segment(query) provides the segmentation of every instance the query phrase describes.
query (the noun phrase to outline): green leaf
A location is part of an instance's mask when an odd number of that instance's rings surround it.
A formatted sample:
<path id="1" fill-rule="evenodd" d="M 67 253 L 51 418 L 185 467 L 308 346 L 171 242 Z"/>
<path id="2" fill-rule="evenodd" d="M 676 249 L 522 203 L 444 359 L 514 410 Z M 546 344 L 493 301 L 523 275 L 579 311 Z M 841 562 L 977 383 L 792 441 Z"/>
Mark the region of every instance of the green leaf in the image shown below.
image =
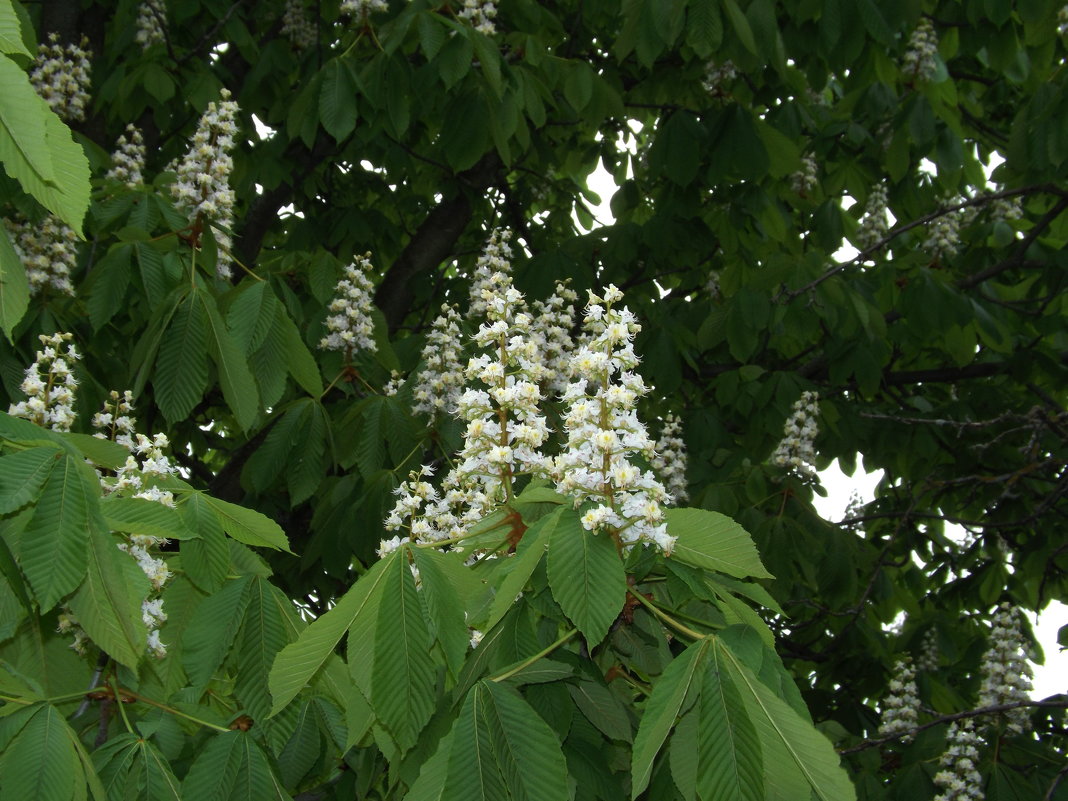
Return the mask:
<path id="1" fill-rule="evenodd" d="M 129 450 L 116 442 L 81 433 L 71 432 L 63 432 L 60 437 L 70 444 L 87 459 L 96 466 L 113 470 L 117 470 L 123 466 L 130 454 Z"/>
<path id="2" fill-rule="evenodd" d="M 486 631 L 490 630 L 508 611 L 514 604 L 517 596 L 523 591 L 545 552 L 553 532 L 559 526 L 565 508 L 561 506 L 553 512 L 539 519 L 525 532 L 515 556 L 509 559 L 510 569 L 497 589 L 495 598 L 490 608 L 489 617 L 482 625 Z"/>
<path id="3" fill-rule="evenodd" d="M 33 57 L 23 42 L 19 21 L 10 0 L 0 0 L 0 53 L 15 54 Z"/>
<path id="4" fill-rule="evenodd" d="M 112 536 L 102 531 L 92 531 L 88 550 L 86 578 L 70 601 L 72 611 L 90 638 L 112 657 L 122 664 L 134 669 L 147 648 L 147 630 L 142 619 L 141 603 L 150 593 L 150 581 L 132 556 L 119 550 L 118 544 Z"/>
<path id="5" fill-rule="evenodd" d="M 34 499 L 50 475 L 57 462 L 63 457 L 62 451 L 57 448 L 47 447 L 34 447 L 0 457 L 0 514 L 8 514 L 22 507 Z"/>
<path id="6" fill-rule="evenodd" d="M 666 515 L 668 533 L 677 538 L 671 556 L 692 565 L 742 578 L 749 577 L 768 578 L 772 577 L 763 565 L 751 537 L 739 524 L 722 514 L 705 510 L 704 509 L 668 509 Z"/>
<path id="7" fill-rule="evenodd" d="M 718 638 L 713 638 L 716 651 L 717 663 L 723 667 L 738 690 L 747 713 L 756 726 L 765 760 L 777 750 L 785 752 L 821 801 L 851 801 L 856 798 L 855 790 L 829 740 L 757 678 L 749 668 Z M 769 766 L 774 770 L 776 764 L 772 761 Z"/>
<path id="8" fill-rule="evenodd" d="M 246 607 L 240 633 L 236 639 L 235 646 L 240 655 L 234 692 L 254 720 L 266 719 L 270 714 L 271 700 L 268 685 L 268 678 L 271 667 L 278 653 L 289 641 L 285 612 L 279 602 L 290 604 L 287 599 L 276 597 L 281 593 L 260 575 L 251 578 L 248 603 Z"/>
<path id="9" fill-rule="evenodd" d="M 165 417 L 172 423 L 185 419 L 201 399 L 207 386 L 208 379 L 207 336 L 207 318 L 202 307 L 190 296 L 185 296 L 178 305 L 160 346 L 155 374 L 156 401 Z"/>
<path id="10" fill-rule="evenodd" d="M 344 139 L 354 130 L 357 116 L 356 84 L 350 71 L 340 58 L 334 58 L 323 67 L 323 75 L 319 98 L 319 114 L 324 129 L 340 143 Z"/>
<path id="11" fill-rule="evenodd" d="M 39 707 L 0 757 L 0 784 L 6 797 L 42 801 L 64 801 L 85 796 L 85 779 L 74 744 L 77 739 L 69 734 L 69 727 L 61 714 L 52 705 L 44 704 Z"/>
<path id="12" fill-rule="evenodd" d="M 454 676 L 458 673 L 469 650 L 470 642 L 462 600 L 456 586 L 448 574 L 450 569 L 466 571 L 454 555 L 447 555 L 435 549 L 417 548 L 411 551 L 420 576 L 420 589 L 426 604 L 430 635 L 439 643 Z"/>
<path id="13" fill-rule="evenodd" d="M 110 798 L 129 799 L 139 801 L 182 801 L 181 784 L 175 776 L 166 758 L 152 742 L 131 733 L 127 733 L 111 739 L 103 746 L 93 753 L 93 760 Z"/>
<path id="14" fill-rule="evenodd" d="M 691 688 L 699 685 L 711 645 L 711 638 L 705 638 L 691 645 L 669 664 L 653 687 L 653 691 L 648 700 L 634 740 L 631 769 L 632 777 L 631 798 L 636 799 L 648 785 L 652 772 L 654 759 L 675 723 Z"/>
<path id="15" fill-rule="evenodd" d="M 243 576 L 226 583 L 222 589 L 205 599 L 197 607 L 183 633 L 181 660 L 193 687 L 202 687 L 208 684 L 229 652 L 233 648 L 238 630 L 249 602 L 251 577 Z"/>
<path id="16" fill-rule="evenodd" d="M 202 304 L 206 314 L 209 351 L 216 365 L 223 395 L 239 426 L 244 430 L 249 430 L 259 412 L 259 401 L 256 385 L 246 359 L 240 347 L 225 326 L 216 306 L 215 300 L 203 289 L 197 288 L 194 297 Z"/>
<path id="17" fill-rule="evenodd" d="M 401 558 L 394 559 L 386 570 L 382 586 L 382 597 L 378 611 L 377 632 L 388 632 L 388 641 L 379 643 L 376 636 L 371 679 L 371 704 L 382 723 L 390 730 L 401 748 L 406 750 L 415 744 L 418 735 L 434 710 L 434 667 L 429 648 L 431 638 L 414 578 L 409 567 L 409 546 L 401 545 Z"/>
<path id="18" fill-rule="evenodd" d="M 571 508 L 561 508 L 559 521 L 550 534 L 547 559 L 548 576 L 553 596 L 564 612 L 586 637 L 591 648 L 599 644 L 622 609 L 626 598 L 626 576 L 614 540 L 606 534 L 595 535 L 582 527 L 578 513 Z"/>
<path id="19" fill-rule="evenodd" d="M 265 281 L 252 281 L 237 297 L 229 307 L 226 316 L 226 324 L 240 348 L 247 355 L 259 348 L 274 322 L 281 305 Z"/>
<path id="20" fill-rule="evenodd" d="M 686 41 L 702 59 L 710 59 L 720 46 L 723 38 L 723 23 L 717 4 L 717 0 L 690 0 L 687 8 L 686 35 Z"/>
<path id="21" fill-rule="evenodd" d="M 101 501 L 101 510 L 107 525 L 110 529 L 130 534 L 145 535 L 165 539 L 185 540 L 197 536 L 188 526 L 180 512 L 175 508 L 142 498 L 127 498 L 112 496 Z"/>
<path id="22" fill-rule="evenodd" d="M 728 672 L 720 667 L 720 653 L 714 649 L 703 679 L 700 700 L 691 714 L 699 714 L 698 739 L 697 788 L 701 798 L 713 798 L 725 801 L 759 801 L 765 797 L 762 770 L 763 761 L 757 732 L 747 713 L 740 695 Z"/>
<path id="23" fill-rule="evenodd" d="M 291 553 L 285 533 L 276 522 L 259 512 L 206 495 L 202 496 L 207 506 L 214 510 L 226 534 L 238 541 L 254 547 L 267 547 Z"/>
<path id="24" fill-rule="evenodd" d="M 104 531 L 104 523 L 99 511 L 97 497 L 99 490 L 96 476 L 86 464 L 64 453 L 58 460 L 45 483 L 32 516 L 21 535 L 19 553 L 22 565 L 42 611 L 48 611 L 63 597 L 74 590 L 86 574 L 86 555 L 92 532 Z"/>
<path id="25" fill-rule="evenodd" d="M 310 395 L 317 398 L 322 394 L 323 388 L 318 364 L 302 338 L 296 325 L 290 318 L 284 308 L 280 308 L 275 324 L 280 330 L 287 368 L 298 384 Z"/>
<path id="26" fill-rule="evenodd" d="M 10 342 L 14 342 L 13 333 L 15 327 L 23 317 L 29 304 L 29 288 L 24 266 L 19 258 L 10 241 L 6 229 L 0 229 L 0 326 Z"/>
<path id="27" fill-rule="evenodd" d="M 177 504 L 189 529 L 197 534 L 197 538 L 184 542 L 181 549 L 182 561 L 186 574 L 197 587 L 207 593 L 212 593 L 221 587 L 230 569 L 231 560 L 228 541 L 224 535 L 218 515 L 209 507 L 201 493 L 193 492 L 181 498 Z"/>
<path id="28" fill-rule="evenodd" d="M 294 642 L 282 649 L 272 666 L 269 677 L 270 690 L 274 700 L 271 715 L 275 715 L 289 704 L 319 670 L 347 630 L 363 615 L 372 614 L 377 621 L 377 611 L 387 566 L 399 557 L 396 551 L 378 562 L 345 593 L 330 610 L 311 623 Z"/>
<path id="29" fill-rule="evenodd" d="M 200 801 L 287 801 L 291 798 L 282 787 L 267 756 L 248 732 L 232 731 L 217 735 L 199 754 L 191 766 L 182 784 L 182 798 Z"/>
<path id="30" fill-rule="evenodd" d="M 632 725 L 625 708 L 621 702 L 605 684 L 584 680 L 577 683 L 568 685 L 568 690 L 577 707 L 593 725 L 609 738 L 632 742 Z"/>
<path id="31" fill-rule="evenodd" d="M 758 52 L 754 36 L 748 20 L 737 4 L 736 0 L 721 0 L 740 42 L 750 53 L 757 54 Z"/>

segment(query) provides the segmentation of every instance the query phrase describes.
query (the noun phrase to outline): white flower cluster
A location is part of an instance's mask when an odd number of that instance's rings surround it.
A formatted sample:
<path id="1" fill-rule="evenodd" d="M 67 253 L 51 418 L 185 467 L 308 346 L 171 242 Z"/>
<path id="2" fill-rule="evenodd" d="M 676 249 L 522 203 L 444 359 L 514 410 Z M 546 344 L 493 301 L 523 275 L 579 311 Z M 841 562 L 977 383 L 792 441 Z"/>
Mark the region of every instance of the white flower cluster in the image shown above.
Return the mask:
<path id="1" fill-rule="evenodd" d="M 75 291 L 69 276 L 77 263 L 77 236 L 71 228 L 54 216 L 48 215 L 40 223 L 32 224 L 23 220 L 16 222 L 4 219 L 4 225 L 10 234 L 11 241 L 25 268 L 31 294 L 35 295 L 48 286 L 60 293 L 73 296 Z"/>
<path id="2" fill-rule="evenodd" d="M 112 440 L 132 451 L 135 444 L 135 421 L 132 415 L 134 408 L 132 404 L 132 392 L 128 390 L 121 394 L 112 389 L 109 396 L 109 400 L 105 401 L 103 411 L 96 413 L 92 419 L 92 426 L 97 430 L 94 436 L 98 438 Z"/>
<path id="3" fill-rule="evenodd" d="M 719 271 L 713 270 L 709 272 L 705 285 L 705 291 L 712 300 L 719 300 L 722 296 L 722 291 L 720 281 Z"/>
<path id="4" fill-rule="evenodd" d="M 966 208 L 942 214 L 932 221 L 923 244 L 923 248 L 933 253 L 934 258 L 939 260 L 948 257 L 952 257 L 958 252 L 960 244 L 960 229 L 974 214 L 974 209 Z M 959 198 L 945 197 L 941 204 L 944 208 L 961 202 Z"/>
<path id="5" fill-rule="evenodd" d="M 791 175 L 791 187 L 794 192 L 803 197 L 807 197 L 811 193 L 819 186 L 818 173 L 818 164 L 814 154 L 808 153 L 803 156 L 801 169 Z"/>
<path id="6" fill-rule="evenodd" d="M 925 16 L 919 22 L 910 37 L 901 67 L 903 73 L 916 79 L 923 80 L 929 80 L 933 77 L 937 70 L 938 39 L 932 21 Z"/>
<path id="7" fill-rule="evenodd" d="M 609 284 L 601 298 L 591 291 L 583 324 L 591 337 L 570 359 L 571 382 L 561 397 L 567 408 L 563 424 L 568 437 L 564 451 L 553 461 L 553 476 L 558 492 L 574 497 L 576 506 L 589 502 L 596 504 L 582 515 L 582 525 L 589 531 L 611 533 L 624 551 L 644 542 L 652 543 L 669 556 L 676 540 L 667 534 L 662 507 L 672 499 L 651 471 L 640 469 L 631 459 L 639 454 L 649 461 L 654 457 L 654 445 L 636 412 L 637 400 L 649 391 L 639 374 L 633 372 L 639 361 L 633 349 L 633 338 L 642 329 L 628 308 L 615 306 L 624 297 L 619 289 Z"/>
<path id="8" fill-rule="evenodd" d="M 364 16 L 370 13 L 388 10 L 388 0 L 342 0 L 340 9 L 341 13 L 356 16 Z"/>
<path id="9" fill-rule="evenodd" d="M 143 50 L 147 50 L 154 44 L 163 43 L 165 39 L 166 11 L 164 0 L 143 0 L 138 9 L 135 40 L 141 45 Z"/>
<path id="10" fill-rule="evenodd" d="M 326 324 L 329 334 L 320 340 L 319 349 L 342 351 L 347 362 L 358 350 L 377 351 L 377 345 L 374 340 L 373 303 L 373 285 L 368 275 L 373 269 L 370 259 L 371 254 L 367 253 L 345 267 L 343 277 L 337 284 L 335 297 L 328 306 L 331 315 L 327 317 Z"/>
<path id="11" fill-rule="evenodd" d="M 810 476 L 814 475 L 813 464 L 815 460 L 814 442 L 818 432 L 817 416 L 819 412 L 818 401 L 818 393 L 805 390 L 793 406 L 793 412 L 784 425 L 784 435 L 772 457 L 773 463 L 779 466 L 796 469 L 804 475 Z"/>
<path id="12" fill-rule="evenodd" d="M 991 203 L 990 210 L 991 219 L 995 221 L 1016 221 L 1021 219 L 1023 215 L 1022 197 L 1018 195 L 1010 197 L 997 198 Z"/>
<path id="13" fill-rule="evenodd" d="M 297 49 L 306 49 L 315 45 L 317 38 L 316 27 L 308 17 L 305 11 L 303 0 L 287 0 L 283 13 L 281 33 L 289 38 Z"/>
<path id="14" fill-rule="evenodd" d="M 545 301 L 535 301 L 531 304 L 534 315 L 531 338 L 546 370 L 545 384 L 550 390 L 561 391 L 566 388 L 568 364 L 574 346 L 571 334 L 571 330 L 575 323 L 576 310 L 574 305 L 578 298 L 577 293 L 568 286 L 566 282 L 556 281 L 554 293 Z"/>
<path id="15" fill-rule="evenodd" d="M 492 0 L 462 0 L 462 7 L 458 12 L 457 16 L 471 24 L 476 30 L 488 36 L 492 36 L 496 31 L 494 20 L 497 14 L 497 8 Z"/>
<path id="16" fill-rule="evenodd" d="M 916 660 L 916 666 L 919 671 L 933 671 L 938 669 L 940 658 L 940 651 L 937 632 L 935 628 L 930 628 L 925 634 L 921 643 L 921 647 L 920 652 Z"/>
<path id="17" fill-rule="evenodd" d="M 1033 670 L 1027 658 L 1027 645 L 1022 633 L 1019 613 L 1007 603 L 1003 603 L 994 614 L 992 628 L 990 632 L 988 648 L 984 656 L 981 671 L 982 679 L 979 700 L 980 707 L 1012 703 L 1029 700 L 1032 683 Z M 1022 732 L 1030 728 L 1030 723 L 1026 708 L 1017 708 L 1003 713 L 1011 731 Z"/>
<path id="18" fill-rule="evenodd" d="M 223 88 L 220 101 L 210 103 L 201 118 L 188 150 L 176 168 L 178 181 L 172 186 L 172 193 L 178 206 L 194 220 L 194 226 L 203 225 L 208 221 L 216 221 L 224 230 L 215 229 L 215 237 L 219 247 L 217 274 L 223 279 L 231 276 L 230 261 L 231 239 L 226 229 L 231 228 L 235 194 L 228 184 L 233 165 L 230 153 L 234 146 L 234 137 L 237 132 L 236 118 L 239 105 L 230 99 L 230 92 Z"/>
<path id="19" fill-rule="evenodd" d="M 470 301 L 467 313 L 468 319 L 477 320 L 486 316 L 487 310 L 486 292 L 491 298 L 498 289 L 497 276 L 502 276 L 510 282 L 511 268 L 510 260 L 512 251 L 508 243 L 511 237 L 511 232 L 507 230 L 502 231 L 495 229 L 491 233 L 488 241 L 476 263 L 475 269 L 471 278 Z"/>
<path id="20" fill-rule="evenodd" d="M 460 361 L 463 349 L 459 315 L 451 305 L 443 304 L 439 315 L 433 322 L 421 355 L 423 366 L 419 372 L 413 392 L 414 412 L 430 415 L 441 413 L 451 414 L 455 412 L 464 382 L 464 368 Z"/>
<path id="21" fill-rule="evenodd" d="M 65 121 L 84 121 L 89 102 L 90 72 L 90 55 L 85 49 L 88 40 L 83 37 L 80 45 L 67 44 L 60 45 L 57 33 L 51 33 L 47 44 L 39 43 L 37 56 L 29 78 L 35 90 L 48 104 L 53 111 Z"/>
<path id="22" fill-rule="evenodd" d="M 702 82 L 703 89 L 710 95 L 714 97 L 721 97 L 729 93 L 728 85 L 737 77 L 738 72 L 736 67 L 731 60 L 726 60 L 721 65 L 711 61 L 706 65 L 705 76 Z"/>
<path id="23" fill-rule="evenodd" d="M 882 735 L 904 734 L 900 740 L 907 743 L 913 739 L 912 734 L 905 734 L 914 730 L 918 724 L 918 715 L 920 704 L 916 682 L 916 671 L 907 655 L 897 660 L 893 670 L 893 674 L 888 686 L 889 693 L 882 703 L 883 720 L 878 732 Z"/>
<path id="24" fill-rule="evenodd" d="M 126 132 L 120 136 L 117 142 L 117 148 L 112 157 L 113 164 L 106 174 L 107 178 L 123 183 L 129 188 L 135 188 L 143 183 L 143 174 L 146 158 L 146 152 L 141 132 L 135 125 L 129 124 L 126 128 Z"/>
<path id="25" fill-rule="evenodd" d="M 91 641 L 77 619 L 65 604 L 58 615 L 57 633 L 64 634 L 69 634 L 75 638 L 69 647 L 81 656 L 85 656 Z"/>
<path id="26" fill-rule="evenodd" d="M 686 472 L 688 459 L 685 443 L 681 436 L 681 421 L 674 415 L 668 414 L 664 419 L 660 435 L 655 445 L 655 454 L 649 462 L 655 473 L 662 479 L 666 489 L 672 496 L 675 503 L 684 502 L 688 497 Z"/>
<path id="27" fill-rule="evenodd" d="M 500 272 L 489 279 L 495 290 L 484 289 L 486 317 L 473 339 L 483 352 L 469 360 L 465 377 L 482 385 L 485 389 L 470 388 L 462 393 L 457 404 L 457 415 L 467 421 L 463 446 L 439 491 L 424 479 L 432 474 L 432 468 L 425 467 L 397 489 L 398 501 L 384 524 L 391 531 L 407 527 L 414 541 L 425 542 L 462 537 L 470 525 L 512 497 L 515 477 L 520 474 L 548 475 L 551 460 L 540 453 L 549 433 L 544 416 L 538 411 L 542 396 L 539 385 L 546 372 L 529 337 L 532 321 L 521 293 L 512 286 L 508 276 Z M 396 547 L 399 538 L 383 543 L 384 554 Z"/>
<path id="28" fill-rule="evenodd" d="M 887 212 L 888 198 L 886 184 L 880 183 L 872 187 L 865 204 L 864 212 L 856 233 L 856 243 L 860 249 L 866 250 L 875 246 L 885 238 L 889 230 Z"/>
<path id="29" fill-rule="evenodd" d="M 982 778 L 977 766 L 979 755 L 977 746 L 981 739 L 974 732 L 971 719 L 951 724 L 947 736 L 947 749 L 940 757 L 940 770 L 934 775 L 934 784 L 943 790 L 935 797 L 934 801 L 982 801 L 984 794 L 982 788 Z"/>
<path id="30" fill-rule="evenodd" d="M 27 400 L 9 405 L 8 414 L 57 431 L 68 432 L 76 418 L 73 408 L 74 394 L 77 383 L 72 371 L 73 364 L 81 358 L 74 345 L 69 344 L 73 336 L 68 333 L 58 333 L 51 336 L 43 334 L 39 336 L 43 349 L 36 352 L 36 360 L 25 372 L 25 377 L 19 388 L 27 395 Z"/>

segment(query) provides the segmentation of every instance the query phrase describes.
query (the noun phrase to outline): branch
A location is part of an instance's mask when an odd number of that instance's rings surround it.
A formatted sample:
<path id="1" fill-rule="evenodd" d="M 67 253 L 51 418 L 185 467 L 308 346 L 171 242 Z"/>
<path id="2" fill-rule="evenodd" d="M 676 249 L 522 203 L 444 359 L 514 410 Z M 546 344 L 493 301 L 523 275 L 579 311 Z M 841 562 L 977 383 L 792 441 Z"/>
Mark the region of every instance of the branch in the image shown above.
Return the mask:
<path id="1" fill-rule="evenodd" d="M 989 706 L 942 716 L 909 730 L 892 734 L 879 738 L 867 739 L 856 745 L 848 748 L 837 750 L 840 755 L 854 753 L 885 744 L 920 732 L 944 723 L 991 714 L 998 714 L 1020 708 L 1032 707 L 1037 708 L 1068 708 L 1068 697 L 1064 700 L 1023 701 Z"/>
<path id="2" fill-rule="evenodd" d="M 961 290 L 971 288 L 988 279 L 1023 263 L 1026 251 L 1037 238 L 1068 206 L 1068 197 L 1062 196 L 1060 200 L 1041 218 L 1020 242 L 1012 256 L 1000 263 L 992 266 L 956 283 Z"/>

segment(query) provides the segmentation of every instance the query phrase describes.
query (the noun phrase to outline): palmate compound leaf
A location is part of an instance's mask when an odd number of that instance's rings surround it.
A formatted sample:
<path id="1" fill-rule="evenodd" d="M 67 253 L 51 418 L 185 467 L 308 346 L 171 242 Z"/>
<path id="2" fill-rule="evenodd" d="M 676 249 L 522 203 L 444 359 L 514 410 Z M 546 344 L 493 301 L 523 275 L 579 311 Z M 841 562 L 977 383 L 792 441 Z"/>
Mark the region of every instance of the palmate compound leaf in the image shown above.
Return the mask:
<path id="1" fill-rule="evenodd" d="M 498 588 L 486 622 L 481 625 L 488 632 L 508 611 L 514 605 L 516 597 L 522 592 L 545 552 L 553 532 L 559 526 L 564 510 L 562 505 L 551 513 L 540 518 L 525 531 L 514 556 L 509 559 L 510 569 Z"/>
<path id="2" fill-rule="evenodd" d="M 671 557 L 688 564 L 740 578 L 752 577 L 765 578 L 772 577 L 763 565 L 750 535 L 737 523 L 725 515 L 701 509 L 667 509 L 666 516 L 668 533 L 677 538 Z"/>
<path id="3" fill-rule="evenodd" d="M 86 777 L 76 745 L 77 739 L 58 710 L 48 704 L 42 704 L 33 713 L 0 756 L 0 787 L 5 798 L 32 799 L 43 801 L 64 801 L 86 797 Z"/>
<path id="4" fill-rule="evenodd" d="M 320 669 L 346 632 L 360 620 L 370 624 L 368 630 L 372 639 L 388 567 L 400 556 L 399 549 L 373 565 L 331 609 L 310 624 L 295 641 L 283 648 L 274 661 L 269 674 L 269 684 L 273 699 L 272 716 L 288 705 Z"/>
<path id="5" fill-rule="evenodd" d="M 288 801 L 290 797 L 283 788 L 267 756 L 249 732 L 231 731 L 217 735 L 199 754 L 186 775 L 182 785 L 182 798 L 200 801 Z"/>
<path id="6" fill-rule="evenodd" d="M 154 380 L 156 401 L 167 420 L 171 423 L 185 419 L 201 399 L 208 384 L 207 333 L 207 318 L 203 308 L 190 296 L 186 296 L 178 304 L 159 349 Z"/>
<path id="7" fill-rule="evenodd" d="M 403 545 L 398 549 L 403 555 L 387 568 L 379 607 L 371 679 L 371 704 L 377 716 L 392 734 L 402 749 L 411 747 L 432 713 L 435 705 L 434 685 L 436 680 L 433 659 L 430 652 L 431 637 L 423 607 L 409 564 L 410 545 Z"/>
<path id="8" fill-rule="evenodd" d="M 109 798 L 129 799 L 133 801 L 182 801 L 181 784 L 175 776 L 167 760 L 152 742 L 131 733 L 127 733 L 112 738 L 103 746 L 95 751 L 92 756 L 95 767 Z"/>
<path id="9" fill-rule="evenodd" d="M 550 535 L 547 559 L 548 577 L 553 596 L 564 612 L 586 638 L 591 648 L 600 643 L 623 607 L 626 597 L 626 577 L 622 562 L 613 539 L 605 534 L 598 535 L 583 529 L 577 511 L 562 507 L 559 518 Z"/>
<path id="10" fill-rule="evenodd" d="M 441 741 L 435 754 L 426 764 L 406 797 L 407 801 L 558 801 L 568 798 L 567 767 L 557 737 L 545 722 L 513 688 L 483 679 L 471 688 L 450 731 Z"/>
<path id="11" fill-rule="evenodd" d="M 208 349 L 216 365 L 220 385 L 226 402 L 242 430 L 248 430 L 259 412 L 259 397 L 256 385 L 241 347 L 226 326 L 218 310 L 215 299 L 204 289 L 198 288 L 194 291 L 193 300 L 204 309 Z"/>

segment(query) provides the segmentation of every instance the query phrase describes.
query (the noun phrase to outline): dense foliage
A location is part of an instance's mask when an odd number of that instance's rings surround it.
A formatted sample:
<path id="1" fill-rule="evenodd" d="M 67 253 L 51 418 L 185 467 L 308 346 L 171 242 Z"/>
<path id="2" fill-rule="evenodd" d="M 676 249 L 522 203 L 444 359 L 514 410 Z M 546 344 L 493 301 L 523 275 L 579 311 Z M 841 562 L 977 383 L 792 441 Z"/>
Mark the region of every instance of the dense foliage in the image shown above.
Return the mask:
<path id="1" fill-rule="evenodd" d="M 1068 12 L 1051 0 L 560 0 L 341 0 L 0 1 L 0 388 L 10 406 L 0 421 L 0 792 L 5 798 L 714 799 L 1067 799 L 1065 696 L 1028 700 L 1028 659 L 1042 659 L 1021 612 L 1068 599 L 1068 213 Z M 874 499 L 829 522 L 813 510 L 819 469 L 833 461 L 885 472 Z M 598 218 L 589 176 L 600 163 L 614 177 L 610 220 Z"/>

